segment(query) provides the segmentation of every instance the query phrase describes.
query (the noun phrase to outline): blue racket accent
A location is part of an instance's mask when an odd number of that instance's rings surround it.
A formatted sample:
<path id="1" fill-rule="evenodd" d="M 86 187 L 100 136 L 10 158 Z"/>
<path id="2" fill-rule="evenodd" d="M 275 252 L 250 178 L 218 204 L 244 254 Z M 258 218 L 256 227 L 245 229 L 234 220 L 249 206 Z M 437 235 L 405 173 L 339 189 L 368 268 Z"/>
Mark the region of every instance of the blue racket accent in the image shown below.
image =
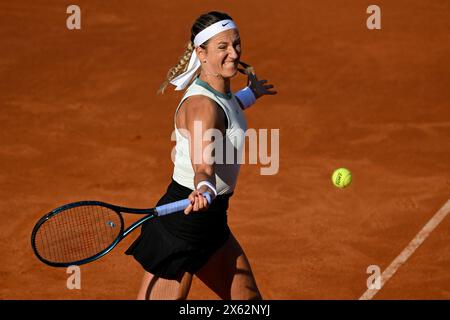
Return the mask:
<path id="1" fill-rule="evenodd" d="M 156 207 L 155 209 L 158 215 L 158 216 L 162 216 L 173 213 L 175 212 L 184 210 L 185 208 L 189 206 L 191 200 L 187 199 L 183 199 L 185 200 L 182 200 L 167 204 Z M 206 198 L 208 202 L 208 204 L 211 204 L 211 195 L 208 193 L 203 193 L 203 194 Z"/>

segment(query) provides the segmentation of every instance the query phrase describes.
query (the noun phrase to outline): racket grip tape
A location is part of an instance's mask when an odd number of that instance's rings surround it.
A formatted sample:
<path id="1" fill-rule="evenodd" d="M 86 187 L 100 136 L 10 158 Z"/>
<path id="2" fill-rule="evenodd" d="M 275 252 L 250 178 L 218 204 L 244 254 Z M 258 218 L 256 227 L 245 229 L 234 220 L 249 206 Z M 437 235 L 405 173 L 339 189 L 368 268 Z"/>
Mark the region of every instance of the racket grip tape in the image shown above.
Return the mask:
<path id="1" fill-rule="evenodd" d="M 188 207 L 190 203 L 190 199 L 185 199 L 159 206 L 155 208 L 155 209 L 158 214 L 158 216 L 162 216 L 176 212 L 181 211 L 182 211 L 187 207 Z M 211 204 L 211 195 L 206 192 L 202 194 L 207 198 L 208 204 Z"/>

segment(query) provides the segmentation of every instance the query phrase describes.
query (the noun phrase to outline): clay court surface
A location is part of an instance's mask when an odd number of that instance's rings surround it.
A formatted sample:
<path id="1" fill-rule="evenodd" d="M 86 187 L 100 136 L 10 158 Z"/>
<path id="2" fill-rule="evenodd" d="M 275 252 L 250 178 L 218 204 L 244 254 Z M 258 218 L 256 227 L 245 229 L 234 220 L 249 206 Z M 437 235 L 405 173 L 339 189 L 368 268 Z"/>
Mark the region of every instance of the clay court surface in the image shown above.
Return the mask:
<path id="1" fill-rule="evenodd" d="M 20 1 L 0 3 L 0 154 L 1 236 L 0 299 L 135 299 L 143 272 L 136 261 L 123 253 L 139 233 L 127 237 L 108 257 L 82 267 L 81 290 L 67 290 L 65 269 L 50 268 L 36 260 L 30 246 L 30 232 L 38 218 L 55 207 L 73 201 L 93 199 L 130 207 L 152 207 L 165 191 L 174 166 L 171 161 L 173 113 L 182 94 L 171 89 L 163 96 L 155 94 L 167 71 L 181 55 L 188 40 L 191 24 L 199 14 L 212 10 L 227 11 L 239 25 L 243 48 L 242 60 L 253 65 L 259 77 L 269 79 L 279 92 L 277 96 L 263 98 L 246 113 L 250 128 L 280 129 L 280 171 L 274 176 L 260 176 L 261 165 L 244 165 L 229 210 L 229 225 L 249 256 L 261 293 L 267 299 L 358 299 L 366 290 L 367 266 L 378 265 L 383 272 L 450 197 L 450 4 L 446 1 L 376 1 L 382 11 L 382 30 L 366 29 L 368 1 L 209 1 L 75 1 L 82 9 L 82 29 L 71 31 L 66 28 L 66 9 L 70 1 Z M 450 299 L 450 217 L 446 217 L 373 299 Z M 354 183 L 343 191 L 332 186 L 330 176 L 338 166 L 351 169 Z M 189 299 L 218 299 L 196 278 Z M 232 86 L 237 91 L 246 81 L 240 74 Z"/>

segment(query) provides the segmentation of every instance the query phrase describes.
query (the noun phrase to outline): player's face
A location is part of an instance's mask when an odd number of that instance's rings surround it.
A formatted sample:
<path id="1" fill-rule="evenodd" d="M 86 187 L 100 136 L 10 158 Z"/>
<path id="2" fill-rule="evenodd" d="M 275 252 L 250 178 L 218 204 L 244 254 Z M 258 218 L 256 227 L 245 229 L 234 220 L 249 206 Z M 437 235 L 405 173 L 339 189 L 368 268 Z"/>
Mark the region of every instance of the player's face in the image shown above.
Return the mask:
<path id="1" fill-rule="evenodd" d="M 237 72 L 238 65 L 241 54 L 241 46 L 239 32 L 235 29 L 231 29 L 222 32 L 210 39 L 204 51 L 204 55 L 202 60 L 206 60 L 206 63 L 202 63 L 204 70 L 208 73 L 221 75 L 224 78 L 232 78 Z"/>

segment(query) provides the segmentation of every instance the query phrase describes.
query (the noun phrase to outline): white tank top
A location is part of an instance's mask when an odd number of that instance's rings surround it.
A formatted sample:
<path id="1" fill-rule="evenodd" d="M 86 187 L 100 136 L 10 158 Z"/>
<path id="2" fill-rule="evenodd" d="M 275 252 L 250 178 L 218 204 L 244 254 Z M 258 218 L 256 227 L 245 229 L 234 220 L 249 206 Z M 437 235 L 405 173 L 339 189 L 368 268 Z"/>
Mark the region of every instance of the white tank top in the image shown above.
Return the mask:
<path id="1" fill-rule="evenodd" d="M 227 161 L 223 159 L 222 163 L 214 163 L 217 193 L 221 195 L 233 192 L 236 185 L 240 167 L 239 160 L 242 154 L 245 142 L 245 132 L 247 129 L 247 123 L 243 112 L 238 102 L 232 93 L 224 94 L 217 91 L 197 77 L 186 91 L 182 99 L 175 112 L 175 119 L 178 111 L 183 102 L 190 96 L 199 95 L 206 96 L 215 101 L 223 110 L 227 118 L 228 126 L 225 137 L 227 143 L 232 147 L 234 154 L 234 161 Z M 192 190 L 194 189 L 194 172 L 191 161 L 189 144 L 189 140 L 180 133 L 176 126 L 175 120 L 175 131 L 176 140 L 173 179 L 178 183 Z M 226 155 L 225 146 L 223 153 Z"/>

